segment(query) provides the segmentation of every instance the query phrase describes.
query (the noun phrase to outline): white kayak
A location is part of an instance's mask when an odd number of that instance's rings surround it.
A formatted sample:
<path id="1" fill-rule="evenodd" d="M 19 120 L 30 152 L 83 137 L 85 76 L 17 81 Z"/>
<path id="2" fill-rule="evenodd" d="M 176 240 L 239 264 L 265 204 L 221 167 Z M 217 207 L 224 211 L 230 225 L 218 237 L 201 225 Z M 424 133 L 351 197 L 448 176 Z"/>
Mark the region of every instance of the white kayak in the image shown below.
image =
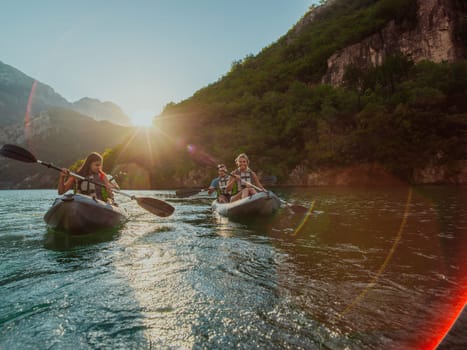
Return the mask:
<path id="1" fill-rule="evenodd" d="M 82 194 L 66 194 L 56 199 L 52 206 L 44 216 L 44 220 L 49 228 L 56 230 L 69 232 L 73 234 L 84 234 L 93 232 L 102 229 L 112 228 L 122 224 L 127 220 L 127 212 L 122 208 Z"/>
<path id="2" fill-rule="evenodd" d="M 261 216 L 269 216 L 279 209 L 281 202 L 279 198 L 271 191 L 259 192 L 251 196 L 229 203 L 219 203 L 215 199 L 212 204 L 212 209 L 220 214 L 220 215 L 231 218 L 237 218 Z"/>

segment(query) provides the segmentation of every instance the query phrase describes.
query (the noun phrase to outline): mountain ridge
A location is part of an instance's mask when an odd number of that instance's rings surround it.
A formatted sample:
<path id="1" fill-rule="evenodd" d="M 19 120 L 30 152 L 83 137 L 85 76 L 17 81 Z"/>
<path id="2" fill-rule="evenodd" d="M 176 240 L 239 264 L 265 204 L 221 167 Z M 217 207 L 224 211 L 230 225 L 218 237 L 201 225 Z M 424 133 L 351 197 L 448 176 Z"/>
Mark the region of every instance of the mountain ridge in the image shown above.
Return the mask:
<path id="1" fill-rule="evenodd" d="M 79 159 L 85 158 L 90 152 L 95 151 L 101 153 L 124 142 L 134 132 L 134 128 L 127 127 L 115 124 L 108 121 L 97 121 L 90 117 L 68 109 L 59 107 L 54 107 L 33 116 L 26 124 L 18 124 L 0 128 L 0 144 L 11 143 L 24 146 L 32 152 L 40 159 L 47 161 L 51 161 L 60 166 L 69 167 Z M 50 188 L 56 184 L 57 173 L 46 168 L 35 165 L 22 163 L 0 157 L 0 188 Z M 108 171 L 106 165 L 104 163 L 104 169 Z"/>
<path id="2" fill-rule="evenodd" d="M 76 111 L 89 116 L 99 121 L 102 120 L 106 120 L 117 124 L 129 126 L 132 124 L 129 118 L 118 105 L 113 102 L 109 101 L 100 101 L 99 99 L 84 97 L 72 103 L 73 109 Z"/>
<path id="3" fill-rule="evenodd" d="M 27 75 L 16 68 L 0 61 L 0 127 L 23 122 L 26 114 L 26 111 L 29 107 L 29 114 L 34 115 L 46 110 L 50 107 L 61 107 L 76 111 L 90 116 L 97 120 L 108 120 L 118 124 L 130 126 L 131 124 L 130 118 L 125 114 L 119 106 L 112 102 L 102 102 L 96 99 L 85 97 L 73 103 L 70 102 L 58 93 L 50 86 L 39 81 Z M 28 104 L 29 98 L 33 93 L 30 107 Z"/>

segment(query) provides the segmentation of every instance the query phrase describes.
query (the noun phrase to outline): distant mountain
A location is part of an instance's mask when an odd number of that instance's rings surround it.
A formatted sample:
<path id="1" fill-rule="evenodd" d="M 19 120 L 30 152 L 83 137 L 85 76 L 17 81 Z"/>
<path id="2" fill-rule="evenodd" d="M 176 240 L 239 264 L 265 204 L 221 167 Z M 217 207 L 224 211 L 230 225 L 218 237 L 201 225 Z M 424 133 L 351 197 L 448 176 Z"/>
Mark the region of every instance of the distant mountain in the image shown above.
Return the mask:
<path id="1" fill-rule="evenodd" d="M 35 80 L 15 68 L 0 62 L 0 127 L 13 124 L 24 121 L 29 98 Z M 69 107 L 69 102 L 64 98 L 58 94 L 49 86 L 38 82 L 35 89 L 34 98 L 31 105 L 30 114 L 35 114 L 46 109 L 51 106 L 62 107 Z"/>
<path id="2" fill-rule="evenodd" d="M 0 61 L 0 127 L 10 125 L 24 121 L 30 96 L 32 95 L 29 113 L 31 115 L 35 115 L 43 111 L 47 111 L 50 107 L 58 107 L 67 108 L 89 116 L 97 120 L 107 120 L 111 122 L 123 125 L 131 125 L 129 117 L 115 104 L 111 102 L 101 102 L 95 99 L 84 98 L 74 103 L 69 102 L 48 85 L 39 82 L 23 73 L 17 69 Z"/>
<path id="3" fill-rule="evenodd" d="M 102 102 L 99 100 L 86 97 L 77 101 L 72 104 L 74 110 L 91 117 L 97 120 L 106 120 L 122 125 L 131 125 L 131 122 L 129 118 L 122 110 L 119 106 L 114 103 L 108 101 L 106 102 Z"/>
<path id="4" fill-rule="evenodd" d="M 31 150 L 41 160 L 51 161 L 60 166 L 68 167 L 78 160 L 86 157 L 90 152 L 95 151 L 102 153 L 107 149 L 121 144 L 133 134 L 135 129 L 114 124 L 107 121 L 97 121 L 89 117 L 67 109 L 58 107 L 51 107 L 48 111 L 44 111 L 32 117 L 28 124 L 20 123 L 0 128 L 0 144 L 11 143 L 21 145 Z M 0 157 L 0 188 L 48 188 L 55 187 L 57 180 L 57 172 L 37 165 L 18 162 Z M 103 170 L 107 170 L 105 163 Z"/>

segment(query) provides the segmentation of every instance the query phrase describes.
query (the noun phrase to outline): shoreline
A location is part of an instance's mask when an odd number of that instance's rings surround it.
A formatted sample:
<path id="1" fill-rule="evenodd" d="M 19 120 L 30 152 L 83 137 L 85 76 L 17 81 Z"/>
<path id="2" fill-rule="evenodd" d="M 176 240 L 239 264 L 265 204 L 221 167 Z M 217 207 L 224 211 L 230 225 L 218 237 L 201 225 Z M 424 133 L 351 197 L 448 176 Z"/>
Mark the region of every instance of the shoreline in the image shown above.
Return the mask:
<path id="1" fill-rule="evenodd" d="M 379 184 L 372 184 L 368 185 L 363 184 L 335 185 L 330 184 L 324 185 L 280 184 L 264 186 L 268 189 L 295 188 L 343 188 L 341 189 L 350 188 L 391 188 L 414 187 L 451 187 L 460 188 L 467 187 L 467 184 L 445 183 L 437 183 L 429 184 L 425 183 L 417 184 L 406 183 L 394 184 L 386 184 L 383 183 Z M 182 187 L 158 188 L 135 189 L 127 188 L 120 188 L 124 191 L 174 191 L 182 189 L 192 189 L 199 188 L 199 186 L 184 186 Z M 0 191 L 21 191 L 28 190 L 32 191 L 45 190 L 58 190 L 55 188 L 0 188 Z"/>

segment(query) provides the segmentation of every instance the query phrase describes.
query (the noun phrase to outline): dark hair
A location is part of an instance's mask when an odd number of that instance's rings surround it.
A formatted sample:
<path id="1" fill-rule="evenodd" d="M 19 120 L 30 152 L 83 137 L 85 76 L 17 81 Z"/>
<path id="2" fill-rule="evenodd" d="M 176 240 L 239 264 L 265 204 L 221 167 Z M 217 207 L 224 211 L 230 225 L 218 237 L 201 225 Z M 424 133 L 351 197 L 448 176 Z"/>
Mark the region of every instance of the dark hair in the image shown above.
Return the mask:
<path id="1" fill-rule="evenodd" d="M 91 164 L 94 162 L 99 161 L 103 164 L 103 159 L 101 155 L 100 154 L 96 152 L 92 152 L 92 153 L 88 155 L 82 166 L 81 166 L 77 172 L 79 175 L 83 176 L 87 176 L 90 174 L 91 170 Z"/>

